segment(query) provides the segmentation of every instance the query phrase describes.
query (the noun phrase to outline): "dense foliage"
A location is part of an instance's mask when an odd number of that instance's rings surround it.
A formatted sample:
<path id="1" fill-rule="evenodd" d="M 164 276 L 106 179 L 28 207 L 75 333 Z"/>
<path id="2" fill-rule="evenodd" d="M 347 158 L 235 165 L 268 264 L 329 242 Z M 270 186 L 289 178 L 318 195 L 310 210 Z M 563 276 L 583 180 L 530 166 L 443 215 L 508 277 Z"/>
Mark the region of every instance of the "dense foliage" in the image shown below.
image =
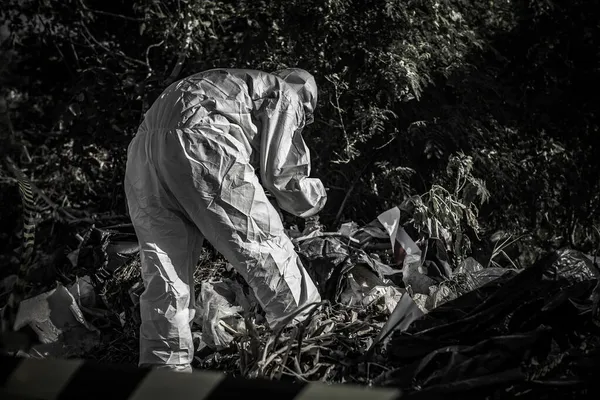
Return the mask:
<path id="1" fill-rule="evenodd" d="M 126 212 L 122 185 L 126 148 L 148 106 L 167 84 L 197 71 L 214 67 L 244 67 L 268 70 L 291 66 L 303 67 L 315 75 L 320 87 L 320 102 L 315 123 L 306 129 L 305 138 L 313 150 L 314 173 L 330 188 L 330 200 L 321 218 L 330 226 L 348 220 L 363 222 L 414 194 L 425 193 L 435 184 L 450 188 L 457 179 L 446 171 L 451 155 L 463 153 L 473 176 L 483 179 L 491 195 L 479 212 L 484 229 L 528 233 L 542 247 L 572 244 L 590 252 L 594 246 L 593 226 L 600 222 L 600 170 L 593 145 L 598 134 L 596 88 L 600 86 L 598 66 L 600 38 L 594 3 L 581 0 L 436 0 L 235 0 L 145 0 L 104 2 L 96 0 L 3 0 L 0 9 L 0 117 L 0 152 L 11 157 L 47 196 L 72 214 Z M 9 254 L 19 245 L 20 196 L 8 170 L 1 166 L 1 254 Z"/>

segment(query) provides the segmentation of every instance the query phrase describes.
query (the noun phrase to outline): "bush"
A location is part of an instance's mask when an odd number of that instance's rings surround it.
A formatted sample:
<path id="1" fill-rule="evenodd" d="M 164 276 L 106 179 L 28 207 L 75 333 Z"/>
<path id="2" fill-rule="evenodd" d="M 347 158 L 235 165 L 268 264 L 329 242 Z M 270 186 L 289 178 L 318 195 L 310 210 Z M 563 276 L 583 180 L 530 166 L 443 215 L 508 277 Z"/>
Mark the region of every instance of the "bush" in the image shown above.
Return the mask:
<path id="1" fill-rule="evenodd" d="M 492 198 L 480 211 L 484 228 L 532 232 L 538 242 L 552 247 L 570 242 L 589 251 L 593 248 L 592 226 L 599 221 L 600 178 L 591 144 L 598 131 L 595 103 L 590 100 L 597 82 L 598 39 L 590 3 L 582 1 L 483 2 L 462 0 L 412 0 L 250 1 L 182 0 L 175 2 L 148 0 L 101 2 L 97 0 L 4 0 L 2 11 L 2 66 L 0 71 L 1 151 L 18 161 L 25 173 L 59 205 L 77 211 L 126 213 L 122 185 L 126 148 L 145 111 L 167 84 L 197 71 L 215 67 L 238 67 L 271 70 L 294 65 L 314 73 L 321 90 L 316 122 L 305 130 L 305 137 L 313 152 L 313 170 L 330 188 L 330 199 L 322 217 L 329 226 L 349 219 L 365 223 L 382 210 L 442 182 L 449 156 L 461 152 L 472 158 L 474 175 L 484 177 Z M 9 238 L 2 245 L 3 254 L 13 250 L 19 227 L 15 188 L 0 193 L 4 207 L 0 218 Z"/>

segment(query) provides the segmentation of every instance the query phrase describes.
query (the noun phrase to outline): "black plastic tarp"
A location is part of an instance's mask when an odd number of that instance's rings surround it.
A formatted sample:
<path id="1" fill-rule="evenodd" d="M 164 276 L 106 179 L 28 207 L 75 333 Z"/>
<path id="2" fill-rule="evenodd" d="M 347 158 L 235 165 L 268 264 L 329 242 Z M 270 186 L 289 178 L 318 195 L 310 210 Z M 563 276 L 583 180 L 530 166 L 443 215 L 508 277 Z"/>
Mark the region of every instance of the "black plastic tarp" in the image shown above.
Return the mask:
<path id="1" fill-rule="evenodd" d="M 510 271 L 480 287 L 440 306 L 414 322 L 404 331 L 395 331 L 386 345 L 386 353 L 393 370 L 380 378 L 378 383 L 400 387 L 408 397 L 440 398 L 470 392 L 491 393 L 499 387 L 508 388 L 520 383 L 554 387 L 556 378 L 567 385 L 585 385 L 593 374 L 585 373 L 600 368 L 600 361 L 592 350 L 585 352 L 586 342 L 598 337 L 600 330 L 595 322 L 594 298 L 598 295 L 597 283 L 598 271 L 588 257 L 576 251 L 566 249 L 550 254 L 521 272 Z M 557 360 L 566 363 L 570 356 L 574 361 L 570 371 L 579 368 L 578 374 L 587 378 L 551 377 L 557 371 Z"/>

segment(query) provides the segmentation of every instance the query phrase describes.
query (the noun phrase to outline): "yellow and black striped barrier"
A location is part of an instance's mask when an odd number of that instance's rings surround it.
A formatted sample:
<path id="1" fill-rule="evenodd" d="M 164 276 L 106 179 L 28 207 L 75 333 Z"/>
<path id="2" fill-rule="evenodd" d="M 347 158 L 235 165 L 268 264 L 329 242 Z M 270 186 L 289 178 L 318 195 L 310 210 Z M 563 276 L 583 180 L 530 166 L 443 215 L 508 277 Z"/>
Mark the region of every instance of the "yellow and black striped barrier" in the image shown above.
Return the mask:
<path id="1" fill-rule="evenodd" d="M 191 374 L 178 373 L 166 370 L 154 370 L 127 365 L 102 364 L 92 361 L 20 358 L 0 356 L 0 400 L 64 400 L 68 399 L 87 400 L 168 400 L 183 399 L 190 400 L 235 398 L 239 400 L 252 398 L 285 400 L 330 399 L 355 400 L 353 399 L 390 400 L 400 398 L 400 391 L 392 388 L 371 388 L 342 384 L 330 385 L 323 383 L 295 383 L 255 379 L 234 378 L 218 372 L 196 371 Z"/>

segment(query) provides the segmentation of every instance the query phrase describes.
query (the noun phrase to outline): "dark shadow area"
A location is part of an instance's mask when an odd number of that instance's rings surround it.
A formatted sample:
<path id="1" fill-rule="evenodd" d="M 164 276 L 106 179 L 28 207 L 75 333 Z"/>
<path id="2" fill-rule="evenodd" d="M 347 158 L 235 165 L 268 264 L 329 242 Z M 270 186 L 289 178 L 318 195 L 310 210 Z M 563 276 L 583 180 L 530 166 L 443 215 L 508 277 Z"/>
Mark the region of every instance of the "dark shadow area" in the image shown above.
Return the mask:
<path id="1" fill-rule="evenodd" d="M 420 100 L 400 105 L 398 111 L 405 133 L 380 157 L 397 165 L 410 166 L 417 171 L 410 184 L 417 193 L 425 192 L 436 180 L 451 154 L 460 151 L 473 157 L 475 164 L 474 175 L 483 178 L 491 194 L 490 201 L 481 208 L 480 218 L 490 230 L 511 229 L 530 232 L 548 248 L 568 245 L 580 247 L 586 251 L 594 250 L 593 226 L 599 223 L 600 191 L 600 169 L 594 149 L 598 134 L 598 103 L 597 88 L 600 82 L 598 42 L 600 34 L 594 15 L 594 4 L 584 1 L 547 3 L 538 1 L 510 2 L 510 8 L 504 12 L 515 17 L 515 25 L 509 30 L 490 31 L 485 36 L 489 42 L 483 50 L 471 53 L 465 61 L 465 67 L 448 77 L 438 77 L 433 85 L 425 90 Z M 374 194 L 361 198 L 353 197 L 347 207 L 357 212 L 364 210 L 366 219 L 374 217 L 381 199 Z M 413 121 L 426 121 L 424 128 L 408 128 Z"/>

